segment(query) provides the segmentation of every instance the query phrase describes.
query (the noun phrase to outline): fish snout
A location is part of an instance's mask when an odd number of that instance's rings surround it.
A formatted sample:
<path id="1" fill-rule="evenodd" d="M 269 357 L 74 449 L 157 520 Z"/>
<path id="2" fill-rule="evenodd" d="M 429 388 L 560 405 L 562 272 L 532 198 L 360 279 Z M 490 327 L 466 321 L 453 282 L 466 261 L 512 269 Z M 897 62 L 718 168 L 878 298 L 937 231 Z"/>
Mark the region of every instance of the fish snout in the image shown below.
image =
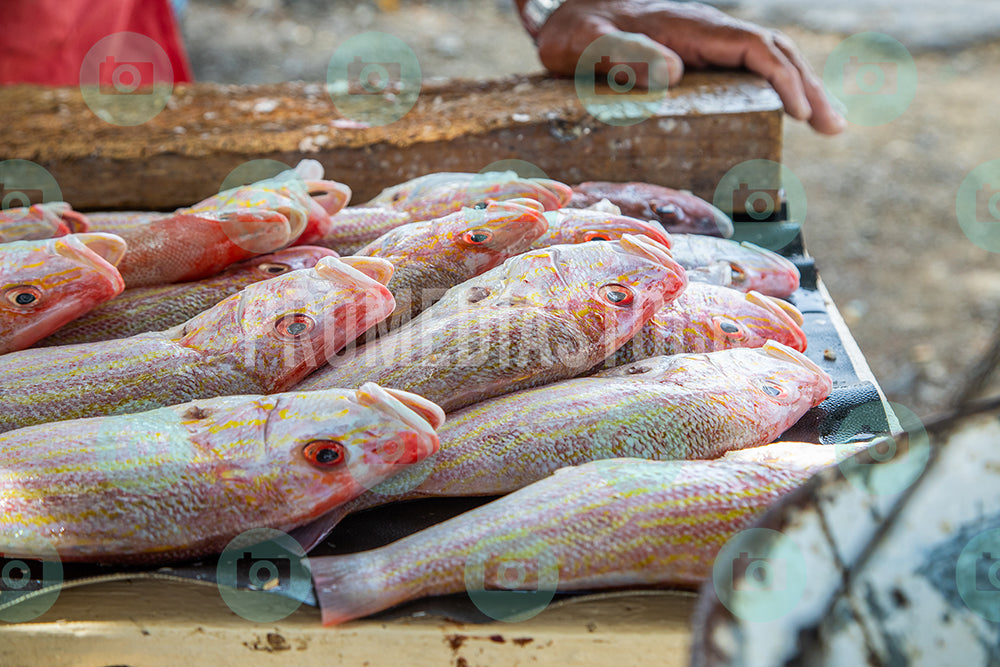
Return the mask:
<path id="1" fill-rule="evenodd" d="M 624 234 L 619 242 L 620 246 L 625 252 L 648 259 L 668 269 L 674 277 L 674 284 L 669 285 L 668 292 L 674 295 L 678 294 L 687 286 L 687 276 L 683 267 L 673 259 L 670 248 L 644 235 Z"/>
<path id="2" fill-rule="evenodd" d="M 217 220 L 223 232 L 231 242 L 238 247 L 254 254 L 263 254 L 275 251 L 287 244 L 292 237 L 293 226 L 288 218 L 283 212 L 268 208 L 235 208 L 216 211 L 198 212 L 188 214 L 200 218 Z M 305 213 L 303 210 L 302 217 L 304 226 Z"/>
<path id="3" fill-rule="evenodd" d="M 533 190 L 533 194 L 537 197 L 538 201 L 543 204 L 545 210 L 554 210 L 567 206 L 573 195 L 573 191 L 571 187 L 561 182 L 550 179 L 537 178 L 533 178 L 529 180 L 536 186 Z"/>
<path id="4" fill-rule="evenodd" d="M 327 280 L 343 283 L 356 288 L 371 288 L 377 285 L 386 286 L 394 273 L 394 266 L 387 260 L 375 257 L 348 256 L 339 258 L 335 257 L 324 257 L 316 263 L 315 270 L 319 276 Z"/>
<path id="5" fill-rule="evenodd" d="M 774 296 L 782 297 L 790 295 L 799 287 L 800 274 L 795 264 L 785 257 L 773 251 L 744 240 L 740 245 L 753 255 L 745 264 L 735 264 L 734 271 L 738 269 L 746 274 L 750 278 L 752 286 L 759 291 Z"/>
<path id="6" fill-rule="evenodd" d="M 391 463 L 415 463 L 433 454 L 438 450 L 439 442 L 436 430 L 445 422 L 445 414 L 438 405 L 418 395 L 400 390 L 385 388 L 371 382 L 366 382 L 355 392 L 359 404 L 380 411 L 388 417 L 398 420 L 421 436 L 406 441 L 406 452 L 397 452 Z"/>
<path id="7" fill-rule="evenodd" d="M 123 279 L 116 265 L 121 261 L 127 251 L 127 242 L 119 236 L 109 233 L 87 232 L 88 233 L 71 234 L 55 239 L 52 248 L 55 254 L 62 256 L 89 267 L 105 278 L 119 294 L 125 287 Z"/>
<path id="8" fill-rule="evenodd" d="M 346 206 L 350 200 L 352 192 L 349 186 L 335 181 L 325 180 L 307 180 L 306 185 L 310 196 L 331 216 L 336 214 Z"/>
<path id="9" fill-rule="evenodd" d="M 753 290 L 745 293 L 745 298 L 748 302 L 769 312 L 791 333 L 794 342 L 789 346 L 797 351 L 804 352 L 807 346 L 807 339 L 802 327 L 804 320 L 800 311 L 793 305 L 779 298 L 765 295 Z"/>
<path id="10" fill-rule="evenodd" d="M 731 238 L 734 233 L 734 226 L 731 218 L 719 208 L 711 204 L 706 202 L 712 214 L 714 222 L 722 238 Z"/>
<path id="11" fill-rule="evenodd" d="M 813 396 L 813 405 L 817 404 L 827 397 L 832 389 L 832 378 L 821 368 L 817 364 L 800 352 L 773 340 L 769 340 L 757 351 L 773 358 L 798 365 L 814 374 L 816 381 L 815 390 Z"/>

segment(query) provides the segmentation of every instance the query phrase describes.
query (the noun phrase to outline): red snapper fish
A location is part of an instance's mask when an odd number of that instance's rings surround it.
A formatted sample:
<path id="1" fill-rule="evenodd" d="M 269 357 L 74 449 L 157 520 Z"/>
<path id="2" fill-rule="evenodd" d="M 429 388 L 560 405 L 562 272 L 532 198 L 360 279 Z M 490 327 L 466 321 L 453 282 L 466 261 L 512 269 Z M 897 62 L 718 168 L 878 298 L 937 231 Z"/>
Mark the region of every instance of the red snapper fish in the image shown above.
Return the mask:
<path id="1" fill-rule="evenodd" d="M 0 244 L 21 240 L 39 240 L 61 236 L 72 233 L 80 233 L 90 231 L 87 216 L 73 210 L 67 202 L 47 202 L 26 207 L 18 207 L 7 209 L 0 209 Z"/>
<path id="2" fill-rule="evenodd" d="M 44 240 L 11 242 L 0 245 L 0 355 L 29 347 L 67 323 L 120 294 L 125 286 L 116 265 L 126 252 L 126 243 L 118 236 L 98 233 L 80 233 Z"/>
<path id="3" fill-rule="evenodd" d="M 393 328 L 411 319 L 438 300 L 446 290 L 497 266 L 510 257 L 527 251 L 534 241 L 549 228 L 538 201 L 528 199 L 512 199 L 470 207 L 438 219 L 407 224 L 389 232 L 357 251 L 357 255 L 378 257 L 391 261 L 395 270 L 388 286 L 396 300 L 396 309 L 384 323 Z"/>
<path id="4" fill-rule="evenodd" d="M 161 331 L 182 323 L 239 291 L 249 285 L 297 270 L 313 268 L 322 257 L 336 257 L 335 251 L 313 246 L 296 246 L 240 262 L 214 276 L 197 281 L 128 289 L 113 299 L 100 305 L 38 342 L 37 346 L 67 345 L 123 338 L 151 331 Z"/>
<path id="5" fill-rule="evenodd" d="M 686 284 L 684 272 L 661 244 L 647 238 L 624 235 L 620 241 L 554 246 L 509 258 L 504 264 L 449 290 L 440 301 L 413 320 L 376 341 L 342 354 L 296 387 L 302 390 L 358 385 L 366 381 L 417 393 L 439 404 L 447 412 L 493 396 L 578 375 L 610 356 L 665 304 L 677 297 Z"/>
<path id="6" fill-rule="evenodd" d="M 354 257 L 341 259 L 324 257 L 314 268 L 291 272 L 250 286 L 182 324 L 167 330 L 98 343 L 29 349 L 0 356 L 0 432 L 51 421 L 140 411 L 213 396 L 278 392 L 286 390 L 392 311 L 395 302 L 385 286 L 392 274 L 391 264 L 378 258 Z"/>
<path id="7" fill-rule="evenodd" d="M 807 346 L 806 335 L 802 329 L 803 317 L 796 307 L 783 300 L 751 291 L 745 293 L 731 288 L 692 281 L 679 297 L 656 313 L 632 340 L 624 345 L 605 364 L 615 366 L 654 356 L 687 353 L 710 352 L 734 348 L 760 348 L 769 340 L 774 340 L 803 353 Z"/>
<path id="8" fill-rule="evenodd" d="M 796 266 L 787 258 L 770 250 L 745 241 L 741 242 L 690 234 L 671 234 L 672 248 L 678 262 L 689 270 L 691 280 L 721 284 L 743 291 L 755 290 L 763 294 L 781 298 L 791 295 L 799 286 L 800 275 Z M 723 282 L 718 282 L 713 276 L 724 276 Z"/>
<path id="9" fill-rule="evenodd" d="M 734 231 L 732 220 L 718 208 L 688 191 L 673 189 L 653 184 L 637 182 L 621 182 L 583 182 L 572 187 L 573 195 L 568 205 L 575 208 L 586 208 L 606 199 L 617 207 L 622 214 L 643 220 L 659 222 L 667 232 L 701 234 L 727 238 L 731 237 Z"/>
<path id="10" fill-rule="evenodd" d="M 477 173 L 447 172 L 429 174 L 386 189 L 364 206 L 386 208 L 408 213 L 413 221 L 433 219 L 488 200 L 498 200 L 527 198 L 539 201 L 545 210 L 554 210 L 567 205 L 573 193 L 569 186 L 553 180 L 541 178 L 522 178 L 512 171 Z"/>
<path id="11" fill-rule="evenodd" d="M 220 553 L 229 542 L 246 531 L 266 527 L 287 532 L 312 520 L 383 480 L 436 452 L 439 443 L 434 430 L 445 418 L 440 408 L 418 396 L 367 384 L 356 390 L 334 389 L 320 392 L 230 396 L 200 400 L 135 414 L 46 423 L 0 434 L 0 553 L 9 558 L 51 557 L 53 547 L 61 560 L 122 563 L 174 561 Z"/>

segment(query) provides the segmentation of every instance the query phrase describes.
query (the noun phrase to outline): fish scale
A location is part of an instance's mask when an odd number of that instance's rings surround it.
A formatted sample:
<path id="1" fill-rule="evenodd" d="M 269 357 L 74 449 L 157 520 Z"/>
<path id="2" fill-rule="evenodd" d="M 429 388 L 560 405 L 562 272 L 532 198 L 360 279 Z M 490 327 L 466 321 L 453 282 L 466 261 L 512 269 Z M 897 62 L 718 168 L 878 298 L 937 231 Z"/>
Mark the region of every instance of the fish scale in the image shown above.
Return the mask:
<path id="1" fill-rule="evenodd" d="M 402 602 L 427 596 L 466 592 L 466 568 L 471 556 L 486 560 L 481 586 L 503 590 L 499 562 L 523 563 L 528 574 L 518 590 L 544 590 L 546 578 L 538 573 L 550 573 L 555 590 L 570 591 L 641 585 L 697 585 L 710 574 L 714 557 L 731 536 L 750 525 L 764 510 L 811 475 L 815 468 L 727 460 L 667 462 L 619 459 L 562 469 L 538 483 L 378 549 L 344 556 L 310 558 L 310 565 L 325 625 L 333 625 L 381 611 Z"/>

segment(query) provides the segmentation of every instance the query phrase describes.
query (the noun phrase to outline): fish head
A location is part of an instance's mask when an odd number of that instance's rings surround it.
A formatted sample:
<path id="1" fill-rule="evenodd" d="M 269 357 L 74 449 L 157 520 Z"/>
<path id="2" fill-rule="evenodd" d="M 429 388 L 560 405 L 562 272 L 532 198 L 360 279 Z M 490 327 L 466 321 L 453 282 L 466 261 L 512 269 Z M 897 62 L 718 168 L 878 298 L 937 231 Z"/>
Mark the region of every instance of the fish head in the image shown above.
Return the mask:
<path id="1" fill-rule="evenodd" d="M 338 257 L 337 253 L 333 250 L 317 246 L 295 246 L 272 253 L 255 257 L 234 266 L 240 270 L 252 267 L 253 271 L 263 279 L 271 278 L 294 271 L 313 268 L 323 257 Z"/>
<path id="2" fill-rule="evenodd" d="M 637 182 L 627 182 L 619 183 L 598 181 L 581 183 L 573 186 L 574 194 L 572 205 L 586 205 L 605 198 L 620 208 L 622 214 L 645 220 L 659 222 L 668 232 L 704 234 L 726 238 L 732 236 L 734 230 L 732 221 L 727 215 L 715 206 L 685 190 L 678 190 L 654 184 Z"/>
<path id="3" fill-rule="evenodd" d="M 548 233 L 537 241 L 533 247 L 542 247 L 565 243 L 582 243 L 592 241 L 610 241 L 619 240 L 626 234 L 643 235 L 669 248 L 671 244 L 670 237 L 662 228 L 635 218 L 596 209 L 580 209 L 564 208 L 559 210 L 545 213 L 550 225 Z"/>
<path id="4" fill-rule="evenodd" d="M 799 287 L 800 274 L 796 266 L 787 258 L 777 253 L 749 242 L 738 243 L 728 242 L 729 246 L 723 258 L 731 267 L 731 286 L 742 291 L 756 290 L 761 293 L 778 297 L 788 297 Z"/>
<path id="5" fill-rule="evenodd" d="M 683 330 L 686 349 L 693 352 L 706 352 L 740 347 L 747 348 L 762 347 L 767 340 L 775 340 L 800 352 L 805 351 L 807 344 L 806 336 L 802 328 L 803 316 L 791 303 L 753 291 L 745 293 L 727 287 L 691 282 L 678 300 L 655 315 L 646 326 L 667 340 L 678 335 L 678 329 Z"/>
<path id="6" fill-rule="evenodd" d="M 383 388 L 373 383 L 366 383 L 357 389 L 337 389 L 279 394 L 267 397 L 275 402 L 269 411 L 265 428 L 265 455 L 270 477 L 280 480 L 282 504 L 307 509 L 305 519 L 311 519 L 360 494 L 408 467 L 424 460 L 438 451 L 439 442 L 436 430 L 444 423 L 444 413 L 436 404 L 409 392 Z"/>
<path id="7" fill-rule="evenodd" d="M 370 201 L 367 205 L 388 207 L 408 212 L 414 220 L 426 220 L 444 216 L 449 213 L 490 200 L 531 199 L 539 202 L 545 210 L 553 210 L 566 205 L 572 195 L 572 190 L 564 184 L 549 179 L 520 177 L 513 171 L 470 173 L 443 173 L 427 175 L 387 189 Z"/>
<path id="8" fill-rule="evenodd" d="M 125 254 L 126 242 L 116 235 L 104 233 L 79 233 L 41 241 L 19 241 L 0 245 L 0 353 L 27 347 L 56 329 L 123 291 L 124 282 L 116 266 Z"/>
<path id="9" fill-rule="evenodd" d="M 253 284 L 185 323 L 180 345 L 205 350 L 212 348 L 224 350 L 242 360 L 244 366 L 254 371 L 261 385 L 281 391 L 297 382 L 314 369 L 324 364 L 349 342 L 391 313 L 396 302 L 386 286 L 392 274 L 392 265 L 384 259 L 365 257 L 324 257 L 312 268 L 295 271 Z"/>
<path id="10" fill-rule="evenodd" d="M 686 285 L 685 270 L 671 258 L 669 249 L 646 237 L 625 234 L 620 241 L 554 246 L 522 254 L 508 260 L 500 267 L 450 290 L 434 308 L 473 307 L 495 312 L 499 309 L 509 309 L 509 319 L 515 321 L 523 313 L 531 312 L 558 326 L 560 331 L 581 334 L 589 346 L 601 346 L 609 355 L 631 337 L 663 306 L 677 297 Z M 555 332 L 539 332 L 537 337 L 552 336 Z"/>
<path id="11" fill-rule="evenodd" d="M 180 213 L 203 214 L 210 214 L 222 211 L 239 211 L 245 209 L 254 209 L 260 211 L 272 211 L 280 214 L 288 220 L 290 230 L 288 236 L 289 242 L 300 238 L 311 222 L 311 218 L 329 216 L 318 203 L 315 203 L 309 196 L 306 183 L 293 179 L 288 181 L 267 180 L 226 190 L 204 200 L 191 207 L 179 210 Z"/>

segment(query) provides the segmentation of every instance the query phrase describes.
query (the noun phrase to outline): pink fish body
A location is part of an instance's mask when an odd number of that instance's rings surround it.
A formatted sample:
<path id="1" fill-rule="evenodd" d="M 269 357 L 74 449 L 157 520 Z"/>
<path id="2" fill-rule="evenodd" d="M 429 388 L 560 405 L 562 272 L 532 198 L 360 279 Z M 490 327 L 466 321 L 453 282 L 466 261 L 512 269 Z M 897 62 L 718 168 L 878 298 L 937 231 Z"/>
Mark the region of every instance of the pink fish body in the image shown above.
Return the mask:
<path id="1" fill-rule="evenodd" d="M 369 384 L 355 390 L 220 397 L 186 403 L 140 413 L 42 424 L 0 434 L 0 552 L 7 557 L 48 557 L 53 546 L 63 561 L 163 562 L 219 553 L 233 539 L 249 529 L 265 527 L 286 531 L 306 523 L 437 450 L 438 442 L 434 430 L 445 418 L 437 406 L 419 397 Z"/>
<path id="2" fill-rule="evenodd" d="M 742 291 L 756 290 L 761 293 L 781 298 L 791 295 L 799 286 L 800 275 L 798 269 L 791 261 L 775 252 L 748 242 L 740 242 L 692 234 L 671 234 L 672 250 L 678 262 L 688 270 L 692 281 L 699 281 L 699 275 L 712 273 L 726 277 L 722 284 L 711 278 L 706 278 L 710 282 L 726 285 Z"/>
<path id="3" fill-rule="evenodd" d="M 117 236 L 97 233 L 81 233 L 37 241 L 17 241 L 0 245 L 0 355 L 29 347 L 62 326 L 121 293 L 124 288 L 123 280 L 115 266 L 126 252 L 126 243 Z"/>
<path id="4" fill-rule="evenodd" d="M 302 226 L 294 227 L 282 213 L 267 209 L 236 209 L 228 211 L 208 211 L 200 213 L 176 213 L 128 230 L 122 230 L 119 235 L 128 243 L 128 251 L 119 264 L 119 269 L 128 288 L 197 280 L 214 275 L 234 263 L 284 247 L 301 232 Z"/>
<path id="5" fill-rule="evenodd" d="M 397 307 L 388 320 L 392 327 L 398 326 L 398 320 L 407 321 L 435 302 L 448 289 L 497 266 L 510 257 L 527 251 L 531 245 L 548 227 L 538 202 L 528 199 L 512 199 L 462 210 L 439 219 L 407 224 L 385 234 L 358 251 L 357 255 L 379 257 L 390 261 L 395 269 L 388 286 L 396 299 Z"/>
<path id="6" fill-rule="evenodd" d="M 803 315 L 791 304 L 775 297 L 766 296 L 755 291 L 743 292 L 731 288 L 692 281 L 678 298 L 656 313 L 635 337 L 620 348 L 606 364 L 618 365 L 653 356 L 687 353 L 709 352 L 740 347 L 745 348 L 762 347 L 767 340 L 775 340 L 802 353 L 807 347 L 806 335 L 802 329 Z"/>
<path id="7" fill-rule="evenodd" d="M 31 349 L 0 356 L 0 432 L 50 421 L 141 411 L 200 398 L 228 395 L 285 391 L 392 310 L 395 302 L 385 286 L 391 275 L 391 264 L 376 258 L 324 258 L 312 269 L 297 271 L 249 286 L 183 324 L 161 332 L 141 334 L 124 339 L 85 344 Z"/>
<path id="8" fill-rule="evenodd" d="M 568 205 L 577 208 L 585 208 L 605 199 L 619 208 L 622 214 L 643 220 L 659 222 L 667 232 L 701 234 L 729 238 L 734 232 L 732 220 L 718 208 L 687 191 L 673 189 L 654 184 L 635 182 L 585 182 L 572 186 L 573 196 Z"/>
<path id="9" fill-rule="evenodd" d="M 669 248 L 671 244 L 669 236 L 658 226 L 631 217 L 594 209 L 583 209 L 564 208 L 544 214 L 550 226 L 547 232 L 534 242 L 532 249 L 547 247 L 553 245 L 579 243 L 594 241 L 607 241 L 618 240 L 625 234 L 644 235 Z"/>
<path id="10" fill-rule="evenodd" d="M 559 591 L 581 591 L 632 586 L 696 586 L 710 575 L 715 557 L 731 536 L 748 527 L 772 504 L 805 481 L 816 469 L 742 461 L 648 461 L 636 459 L 613 459 L 562 469 L 542 481 L 381 548 L 349 555 L 310 558 L 310 566 L 325 625 L 334 625 L 375 613 L 406 601 L 424 597 L 465 592 L 501 620 L 518 621 L 516 614 L 525 611 L 507 598 L 491 605 L 488 595 L 516 591 L 534 591 L 543 595 Z M 519 603 L 531 609 L 536 599 L 524 599 Z M 511 572 L 522 575 L 511 581 Z"/>
<path id="11" fill-rule="evenodd" d="M 619 242 L 554 246 L 513 257 L 500 266 L 449 290 L 440 301 L 404 326 L 371 343 L 337 358 L 296 387 L 303 390 L 340 386 L 357 386 L 366 380 L 420 394 L 450 411 L 492 396 L 577 375 L 611 355 L 658 310 L 681 292 L 686 284 L 684 273 L 672 259 L 667 248 L 649 239 L 627 235 Z"/>
<path id="12" fill-rule="evenodd" d="M 433 219 L 488 200 L 502 200 L 516 198 L 528 198 L 538 200 L 546 211 L 567 206 L 573 191 L 564 184 L 545 178 L 521 178 L 514 171 L 476 173 L 446 172 L 425 175 L 386 189 L 364 206 L 388 208 L 408 213 L 414 221 Z"/>
<path id="13" fill-rule="evenodd" d="M 20 240 L 38 240 L 57 237 L 72 233 L 80 233 L 90 231 L 87 216 L 73 210 L 67 202 L 47 202 L 26 207 L 19 207 L 0 210 L 0 244 Z"/>
<path id="14" fill-rule="evenodd" d="M 182 323 L 249 285 L 297 270 L 313 268 L 322 257 L 336 257 L 335 251 L 313 246 L 296 246 L 240 262 L 214 276 L 197 281 L 128 289 L 113 299 L 95 308 L 37 343 L 38 346 L 68 345 L 121 338 L 152 331 L 161 331 Z"/>

